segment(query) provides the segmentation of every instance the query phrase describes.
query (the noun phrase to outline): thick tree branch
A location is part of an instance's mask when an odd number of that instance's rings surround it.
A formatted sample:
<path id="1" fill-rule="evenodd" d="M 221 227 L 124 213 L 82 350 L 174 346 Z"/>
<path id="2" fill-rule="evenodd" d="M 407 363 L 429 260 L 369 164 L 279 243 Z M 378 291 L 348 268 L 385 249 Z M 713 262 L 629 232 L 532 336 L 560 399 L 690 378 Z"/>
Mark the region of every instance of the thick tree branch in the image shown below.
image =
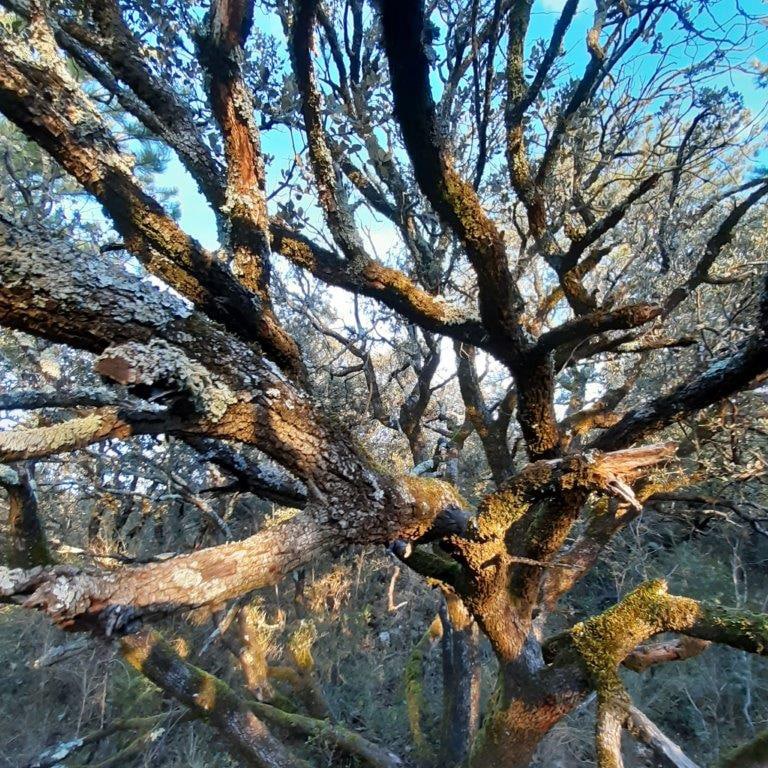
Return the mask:
<path id="1" fill-rule="evenodd" d="M 395 111 L 420 188 L 439 215 L 454 231 L 463 244 L 478 277 L 481 316 L 489 333 L 501 340 L 513 341 L 509 355 L 521 352 L 525 343 L 518 320 L 523 308 L 523 302 L 507 266 L 506 246 L 502 234 L 483 210 L 472 186 L 460 177 L 440 136 L 434 103 L 429 82 L 429 65 L 423 46 L 424 24 L 424 4 L 401 0 L 386 0 L 382 5 L 382 21 L 395 105 Z"/>
<path id="2" fill-rule="evenodd" d="M 134 434 L 149 433 L 150 429 L 134 429 L 132 424 L 115 408 L 106 408 L 95 411 L 89 415 L 75 418 L 50 426 L 31 428 L 17 428 L 0 433 L 0 462 L 10 462 L 40 458 L 64 452 L 71 452 L 102 441 L 114 438 L 122 439 Z M 165 422 L 154 422 L 158 432 L 165 430 Z"/>
<path id="3" fill-rule="evenodd" d="M 698 411 L 748 387 L 753 380 L 768 369 L 768 329 L 758 329 L 752 337 L 742 342 L 733 355 L 712 362 L 708 369 L 688 383 L 681 385 L 668 394 L 651 401 L 628 413 L 615 425 L 609 428 L 590 445 L 601 450 L 609 450 L 628 445 L 679 420 L 687 415 Z"/>
<path id="4" fill-rule="evenodd" d="M 457 586 L 463 599 L 489 638 L 497 654 L 504 660 L 514 659 L 525 641 L 543 576 L 552 564 L 550 560 L 560 548 L 589 493 L 594 491 L 619 498 L 637 507 L 638 503 L 629 483 L 645 474 L 652 467 L 671 458 L 676 448 L 672 444 L 646 446 L 610 454 L 572 455 L 561 459 L 540 461 L 530 464 L 482 501 L 476 518 L 468 527 L 466 535 L 449 537 L 446 545 L 455 559 L 463 566 L 466 576 Z"/>
<path id="5" fill-rule="evenodd" d="M 357 511 L 378 509 L 397 484 L 372 472 L 356 453 L 354 440 L 329 424 L 314 408 L 308 398 L 245 345 L 171 296 L 100 260 L 93 259 L 59 241 L 33 240 L 22 231 L 5 228 L 5 242 L 0 251 L 0 321 L 7 325 L 98 352 L 105 352 L 97 364 L 101 373 L 118 382 L 140 388 L 158 386 L 182 400 L 170 402 L 175 418 L 174 430 L 183 435 L 198 435 L 245 442 L 257 447 L 307 485 L 311 496 L 326 503 L 335 498 L 341 509 L 347 507 L 341 496 L 358 497 Z M 405 502 L 419 482 L 408 477 L 408 486 L 396 491 Z M 49 248 L 44 269 L 40 267 L 40 248 Z M 357 495 L 361 492 L 374 494 L 365 502 Z"/>
<path id="6" fill-rule="evenodd" d="M 200 550 L 196 552 L 138 566 L 124 566 L 110 571 L 90 572 L 67 566 L 27 570 L 0 568 L 0 594 L 4 602 L 21 602 L 24 606 L 44 611 L 60 626 L 71 629 L 94 631 L 110 635 L 136 631 L 143 619 L 180 611 L 203 605 L 220 605 L 228 600 L 280 581 L 284 575 L 306 563 L 312 557 L 342 543 L 332 528 L 318 524 L 311 514 L 301 513 L 287 522 L 260 532 L 245 540 Z"/>
<path id="7" fill-rule="evenodd" d="M 316 244 L 288 227 L 282 222 L 274 219 L 270 222 L 274 249 L 294 264 L 306 270 L 324 282 L 378 300 L 425 330 L 439 333 L 474 345 L 490 351 L 491 346 L 479 318 L 464 309 L 453 306 L 444 300 L 421 289 L 401 271 L 384 266 L 372 259 L 351 265 L 337 254 Z"/>
<path id="8" fill-rule="evenodd" d="M 154 74 L 148 64 L 142 46 L 125 22 L 117 0 L 96 0 L 89 4 L 98 29 L 98 34 L 69 19 L 59 21 L 61 32 L 85 48 L 93 50 L 106 62 L 114 77 L 126 84 L 145 106 L 151 119 L 147 120 L 145 111 L 130 110 L 133 114 L 175 150 L 216 210 L 224 204 L 224 190 L 222 169 L 203 139 L 192 113 L 171 87 Z M 68 51 L 67 39 L 60 41 Z"/>
<path id="9" fill-rule="evenodd" d="M 632 736 L 647 745 L 672 768 L 698 768 L 700 767 L 684 754 L 679 745 L 674 742 L 661 731 L 658 726 L 654 723 L 643 713 L 632 705 L 629 710 L 626 728 Z"/>
<path id="10" fill-rule="evenodd" d="M 710 643 L 705 640 L 685 636 L 671 641 L 639 646 L 628 655 L 623 661 L 624 666 L 636 672 L 642 672 L 653 666 L 674 661 L 681 661 L 698 656 L 709 647 Z"/>
<path id="11" fill-rule="evenodd" d="M 122 640 L 123 655 L 127 661 L 164 691 L 188 707 L 193 713 L 209 722 L 220 734 L 235 757 L 243 759 L 257 768 L 308 768 L 307 763 L 291 753 L 283 743 L 272 735 L 265 725 L 244 702 L 222 681 L 183 660 L 157 633 L 145 631 Z"/>
<path id="12" fill-rule="evenodd" d="M 226 202 L 224 208 L 231 228 L 230 235 L 233 252 L 233 267 L 243 285 L 262 300 L 266 306 L 270 306 L 268 290 L 270 242 L 265 187 L 265 172 L 259 130 L 255 122 L 253 100 L 242 73 L 243 49 L 252 24 L 253 5 L 251 0 L 217 0 L 210 8 L 207 34 L 198 37 L 199 58 L 206 69 L 212 110 L 222 134 L 226 161 Z"/>
<path id="13" fill-rule="evenodd" d="M 144 632 L 122 639 L 123 652 L 127 661 L 164 691 L 189 707 L 194 713 L 208 721 L 220 732 L 235 754 L 248 758 L 250 763 L 265 768 L 297 767 L 308 765 L 289 753 L 283 745 L 270 734 L 262 720 L 292 734 L 326 740 L 348 754 L 359 758 L 374 768 L 397 768 L 403 764 L 398 757 L 360 735 L 343 727 L 324 720 L 287 712 L 267 703 L 242 699 L 223 681 L 192 665 L 180 656 L 156 632 Z"/>
<path id="14" fill-rule="evenodd" d="M 724 644 L 736 649 L 760 655 L 768 655 L 768 616 L 669 594 L 667 584 L 662 579 L 643 583 L 607 611 L 577 624 L 565 633 L 552 638 L 545 643 L 546 657 L 558 663 L 575 651 L 590 674 L 598 690 L 603 685 L 612 685 L 619 665 L 632 654 L 637 647 L 656 635 L 667 632 L 683 634 L 700 640 Z"/>
<path id="15" fill-rule="evenodd" d="M 524 302 L 508 267 L 505 239 L 483 209 L 471 184 L 460 177 L 438 128 L 435 106 L 429 82 L 429 64 L 424 48 L 424 3 L 407 0 L 386 0 L 382 5 L 382 21 L 396 114 L 420 188 L 440 217 L 454 232 L 462 243 L 478 279 L 480 315 L 497 357 L 510 365 L 516 378 L 519 406 L 518 415 L 531 459 L 557 455 L 559 438 L 553 406 L 554 382 L 550 356 L 529 352 L 530 342 L 519 322 Z"/>
<path id="16" fill-rule="evenodd" d="M 343 187 L 338 183 L 336 169 L 321 120 L 321 96 L 317 86 L 311 52 L 316 15 L 320 0 L 299 0 L 291 34 L 291 53 L 295 77 L 302 102 L 302 109 L 310 159 L 318 192 L 318 198 L 333 238 L 347 260 L 353 264 L 369 260 L 346 199 Z"/>
<path id="17" fill-rule="evenodd" d="M 574 654 L 580 661 L 598 695 L 598 710 L 596 734 L 598 765 L 602 768 L 619 768 L 623 765 L 620 743 L 621 731 L 632 723 L 631 703 L 618 674 L 618 667 L 633 651 L 636 646 L 663 632 L 677 632 L 703 640 L 716 642 L 756 654 L 768 655 L 768 616 L 748 613 L 669 594 L 664 580 L 645 582 L 609 610 L 576 625 L 564 634 L 551 639 L 546 646 L 547 655 L 558 663 L 567 662 Z M 639 728 L 641 735 L 650 736 L 650 731 L 643 730 L 644 723 L 634 722 L 635 728 Z"/>
<path id="18" fill-rule="evenodd" d="M 47 151 L 92 194 L 102 203 L 130 248 L 150 270 L 210 315 L 244 338 L 259 341 L 269 356 L 298 376 L 296 343 L 287 336 L 268 307 L 239 283 L 225 265 L 183 232 L 158 204 L 141 189 L 131 172 L 131 159 L 120 153 L 113 136 L 80 88 L 72 79 L 55 51 L 39 43 L 34 47 L 32 39 L 23 41 L 4 36 L 0 41 L 0 109 L 32 139 Z"/>
<path id="19" fill-rule="evenodd" d="M 613 330 L 626 330 L 634 328 L 649 322 L 661 314 L 661 308 L 655 305 L 646 303 L 638 303 L 610 310 L 599 310 L 587 315 L 570 320 L 555 328 L 542 334 L 537 343 L 542 350 L 554 350 L 563 345 L 568 344 L 575 345 L 597 334 Z"/>

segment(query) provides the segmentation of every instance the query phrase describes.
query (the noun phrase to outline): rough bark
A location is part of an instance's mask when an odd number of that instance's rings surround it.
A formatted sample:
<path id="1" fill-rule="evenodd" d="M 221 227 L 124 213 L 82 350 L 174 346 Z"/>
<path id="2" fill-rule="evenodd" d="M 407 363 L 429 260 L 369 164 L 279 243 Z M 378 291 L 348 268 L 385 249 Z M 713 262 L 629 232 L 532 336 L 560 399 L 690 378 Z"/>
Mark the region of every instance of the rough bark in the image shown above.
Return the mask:
<path id="1" fill-rule="evenodd" d="M 557 111 L 539 166 L 534 172 L 525 145 L 525 115 L 541 94 L 578 5 L 567 0 L 530 86 L 524 77 L 530 2 L 499 2 L 467 52 L 454 29 L 455 62 L 440 105 L 433 101 L 428 53 L 429 19 L 422 1 L 384 0 L 379 7 L 396 115 L 419 190 L 440 220 L 436 222 L 378 138 L 365 105 L 370 48 L 365 40 L 362 2 L 350 0 L 349 72 L 329 12 L 316 0 L 301 0 L 285 18 L 319 203 L 339 253 L 323 248 L 267 214 L 264 168 L 252 100 L 242 71 L 252 8 L 251 0 L 215 0 L 197 41 L 211 109 L 223 140 L 226 168 L 219 168 L 182 100 L 157 78 L 115 0 L 93 0 L 84 26 L 39 4 L 18 2 L 27 26 L 0 39 L 0 109 L 102 204 L 131 251 L 193 307 L 70 245 L 0 223 L 0 319 L 4 324 L 96 353 L 96 371 L 130 391 L 129 400 L 93 394 L 52 399 L 62 407 L 95 408 L 55 426 L 11 431 L 0 436 L 0 461 L 43 456 L 102 440 L 163 432 L 180 436 L 234 475 L 242 487 L 303 510 L 248 539 L 141 566 L 92 573 L 68 567 L 0 570 L 0 596 L 44 609 L 64 626 L 130 633 L 148 616 L 206 604 L 212 606 L 277 580 L 315 555 L 350 544 L 397 542 L 398 557 L 450 591 L 454 617 L 444 627 L 445 672 L 444 761 L 464 762 L 475 727 L 478 696 L 472 670 L 476 620 L 499 658 L 498 686 L 468 760 L 477 768 L 526 766 L 544 734 L 593 688 L 598 694 L 598 756 L 604 768 L 621 766 L 621 734 L 626 729 L 685 766 L 663 734 L 633 709 L 616 671 L 620 665 L 637 669 L 691 656 L 713 641 L 764 654 L 767 619 L 671 596 L 660 582 L 644 585 L 607 612 L 587 620 L 542 646 L 540 632 L 547 609 L 595 563 L 605 543 L 641 509 L 631 483 L 671 453 L 666 445 L 581 455 L 579 438 L 593 428 L 606 429 L 589 447 L 607 451 L 627 448 L 654 431 L 751 385 L 768 367 L 768 289 L 756 332 L 697 378 L 622 415 L 613 412 L 627 391 L 558 425 L 553 411 L 555 371 L 593 355 L 675 345 L 677 340 L 642 341 L 639 331 L 616 336 L 672 312 L 705 281 L 740 221 L 768 192 L 761 179 L 714 232 L 688 280 L 660 306 L 599 304 L 582 282 L 611 248 L 603 241 L 663 177 L 644 169 L 619 202 L 583 199 L 608 162 L 589 174 L 579 167 L 579 146 L 569 147 L 573 124 L 623 53 L 643 34 L 657 4 L 609 17 L 609 4 L 599 2 L 587 42 L 591 59 Z M 376 468 L 348 432 L 325 417 L 298 385 L 305 376 L 298 348 L 273 315 L 268 289 L 270 246 L 321 280 L 376 299 L 427 331 L 491 352 L 511 369 L 515 385 L 495 413 L 484 401 L 469 355 L 459 361 L 459 382 L 471 424 L 480 436 L 497 485 L 472 519 L 451 487 L 436 481 L 393 477 Z M 462 177 L 441 120 L 450 120 L 463 74 L 480 63 L 480 48 L 487 42 L 486 125 L 477 125 L 483 155 L 496 47 L 504 30 L 508 35 L 505 118 L 507 158 L 512 185 L 526 211 L 529 231 L 517 230 L 524 247 L 554 269 L 560 282 L 538 309 L 525 307 L 508 260 L 507 239 L 476 193 L 486 157 L 478 158 L 474 185 Z M 378 767 L 389 768 L 398 762 L 384 750 L 335 725 L 238 700 L 226 686 L 174 656 L 168 647 L 146 634 L 125 641 L 129 657 L 170 692 L 217 725 L 235 750 L 258 765 L 297 765 L 253 713 L 292 733 L 319 736 Z M 69 74 L 54 40 L 132 114 L 177 152 L 216 209 L 226 247 L 220 259 L 189 237 L 140 186 L 101 113 Z M 366 255 L 341 173 L 365 201 L 399 228 L 416 278 L 378 263 Z M 480 317 L 440 298 L 441 249 L 464 252 L 476 276 Z M 433 341 L 400 416 L 417 464 L 426 454 L 421 427 L 438 358 Z M 374 182 L 325 130 L 321 87 L 332 88 L 341 98 L 343 117 L 359 133 L 379 181 Z M 580 229 L 558 220 L 556 195 L 546 198 L 566 146 L 574 161 L 574 188 L 566 202 L 584 221 Z M 617 514 L 602 500 L 582 539 L 560 551 L 591 493 L 618 498 Z M 532 463 L 515 474 L 506 438 L 513 401 Z M 318 24 L 340 80 L 320 86 L 312 43 Z M 291 475 L 270 476 L 249 460 L 248 449 L 257 447 Z M 407 680 L 412 727 L 418 732 L 417 670 Z M 541 333 L 563 298 L 577 315 Z M 309 676 L 297 658 L 285 677 L 306 687 Z M 684 634 L 681 640 L 648 646 L 648 639 L 667 630 Z M 290 377 L 263 361 L 257 343 Z M 609 26 L 617 31 L 604 45 L 600 38 Z M 158 402 L 143 411 L 142 396 Z"/>
<path id="2" fill-rule="evenodd" d="M 439 759 L 443 766 L 461 766 L 466 764 L 479 724 L 480 702 L 479 634 L 476 624 L 458 597 L 447 591 L 439 616 L 443 625 L 441 641 L 443 670 L 443 705 Z"/>
<path id="3" fill-rule="evenodd" d="M 268 307 L 253 293 L 243 286 L 221 262 L 180 229 L 156 201 L 144 192 L 132 174 L 130 157 L 122 154 L 103 120 L 68 73 L 43 29 L 40 33 L 44 43 L 37 40 L 17 41 L 5 35 L 0 42 L 0 110 L 33 140 L 46 150 L 102 204 L 125 239 L 126 245 L 142 260 L 149 270 L 172 286 L 211 316 L 245 339 L 259 341 L 274 360 L 294 375 L 300 374 L 296 367 L 299 358 L 295 342 L 287 336 Z"/>
<path id="4" fill-rule="evenodd" d="M 8 525 L 9 531 L 8 554 L 8 565 L 12 568 L 28 568 L 47 565 L 52 562 L 43 525 L 39 515 L 36 489 L 34 477 L 34 466 L 26 461 L 15 468 L 0 466 L 0 486 L 4 487 L 8 496 Z"/>
<path id="5" fill-rule="evenodd" d="M 6 227 L 0 265 L 3 282 L 0 300 L 4 323 L 96 351 L 106 350 L 97 364 L 102 374 L 134 387 L 167 386 L 181 395 L 183 406 L 162 428 L 187 436 L 221 437 L 255 445 L 304 482 L 314 503 L 308 511 L 288 523 L 291 534 L 266 531 L 232 550 L 219 550 L 231 563 L 197 595 L 187 592 L 189 581 L 152 596 L 152 581 L 144 581 L 140 571 L 126 571 L 122 578 L 77 576 L 78 587 L 63 601 L 38 596 L 63 621 L 75 620 L 80 613 L 99 613 L 103 608 L 136 602 L 139 608 L 217 601 L 273 581 L 317 552 L 345 542 L 385 542 L 400 538 L 419 538 L 443 509 L 462 504 L 452 489 L 439 481 L 414 478 L 397 479 L 377 474 L 359 454 L 352 438 L 317 414 L 308 398 L 246 346 L 169 295 L 56 242 L 48 242 L 47 264 L 39 263 L 40 240 Z M 64 441 L 56 443 L 48 432 L 32 432 L 37 442 L 47 438 L 47 451 L 76 447 L 126 430 L 124 417 L 110 410 L 75 420 L 78 429 L 66 428 Z M 235 564 L 242 557 L 255 564 L 243 583 Z M 209 557 L 203 553 L 200 571 L 190 563 L 196 584 L 202 572 L 211 573 Z M 152 563 L 148 575 L 158 568 L 171 579 L 172 567 Z M 3 441 L 18 447 L 18 436 L 8 433 Z M 305 543 L 299 550 L 285 548 L 285 542 Z M 45 310 L 39 311 L 41 297 L 46 297 Z M 195 359 L 182 350 L 195 348 Z"/>
<path id="6" fill-rule="evenodd" d="M 553 371 L 549 355 L 531 352 L 530 343 L 520 323 L 523 300 L 508 267 L 505 238 L 483 209 L 472 186 L 457 173 L 453 160 L 441 138 L 429 80 L 429 64 L 424 48 L 424 8 L 422 3 L 413 3 L 408 0 L 388 0 L 382 4 L 382 23 L 394 100 L 395 111 L 420 189 L 441 218 L 462 243 L 478 279 L 479 307 L 485 329 L 493 343 L 496 356 L 511 366 L 518 387 L 519 419 L 529 453 L 533 459 L 557 455 L 559 438 L 553 407 Z"/>
<path id="7" fill-rule="evenodd" d="M 257 768 L 307 768 L 308 764 L 294 755 L 268 730 L 266 726 L 240 698 L 222 681 L 184 661 L 156 633 L 146 631 L 122 640 L 123 655 L 130 664 L 166 692 L 191 709 L 195 714 L 211 723 L 223 738 L 228 748 L 236 757 Z"/>
<path id="8" fill-rule="evenodd" d="M 290 752 L 267 728 L 264 721 L 291 735 L 324 740 L 375 768 L 396 768 L 403 763 L 397 756 L 357 733 L 324 720 L 288 712 L 267 703 L 240 698 L 226 683 L 185 660 L 155 632 L 147 631 L 122 639 L 123 655 L 130 664 L 157 685 L 163 692 L 171 695 L 216 729 L 234 755 L 259 768 L 307 768 L 310 764 Z"/>

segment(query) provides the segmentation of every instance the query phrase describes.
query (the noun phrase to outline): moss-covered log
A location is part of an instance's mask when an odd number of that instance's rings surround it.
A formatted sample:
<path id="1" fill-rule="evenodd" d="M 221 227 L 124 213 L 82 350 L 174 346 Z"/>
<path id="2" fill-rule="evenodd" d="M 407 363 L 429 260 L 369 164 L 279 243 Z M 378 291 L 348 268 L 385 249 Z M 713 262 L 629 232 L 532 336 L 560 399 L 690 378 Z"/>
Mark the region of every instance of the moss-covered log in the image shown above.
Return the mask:
<path id="1" fill-rule="evenodd" d="M 308 764 L 293 754 L 270 732 L 264 724 L 224 682 L 185 661 L 155 632 L 146 631 L 126 638 L 122 642 L 123 654 L 128 663 L 147 677 L 166 693 L 172 696 L 189 708 L 198 716 L 209 722 L 216 729 L 235 756 L 258 768 L 308 768 Z"/>
<path id="2" fill-rule="evenodd" d="M 266 703 L 242 699 L 223 681 L 186 661 L 155 632 L 146 631 L 123 639 L 122 644 L 123 654 L 128 663 L 147 677 L 163 691 L 177 699 L 199 717 L 211 724 L 223 738 L 234 755 L 259 768 L 309 768 L 310 764 L 289 751 L 266 727 L 264 720 L 289 733 L 324 739 L 351 755 L 358 757 L 374 768 L 397 768 L 403 764 L 398 757 L 354 732 L 325 720 L 288 712 Z"/>

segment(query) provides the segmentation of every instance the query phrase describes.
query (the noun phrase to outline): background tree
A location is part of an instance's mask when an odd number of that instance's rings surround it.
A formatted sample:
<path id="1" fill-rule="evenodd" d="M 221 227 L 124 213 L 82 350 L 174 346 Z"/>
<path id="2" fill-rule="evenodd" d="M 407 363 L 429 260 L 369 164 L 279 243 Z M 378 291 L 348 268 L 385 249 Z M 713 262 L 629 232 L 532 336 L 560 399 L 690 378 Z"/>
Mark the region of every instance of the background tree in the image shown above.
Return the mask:
<path id="1" fill-rule="evenodd" d="M 546 734 L 595 698 L 594 760 L 604 768 L 624 765 L 623 731 L 664 760 L 693 765 L 642 711 L 643 685 L 624 676 L 701 654 L 711 641 L 743 652 L 722 677 L 746 722 L 722 743 L 686 737 L 704 755 L 755 729 L 754 698 L 768 712 L 748 654 L 765 654 L 766 620 L 746 575 L 763 554 L 765 399 L 768 339 L 762 116 L 744 107 L 754 85 L 738 90 L 766 33 L 755 8 L 667 2 L 564 4 L 552 26 L 540 24 L 528 2 L 263 3 L 30 2 L 4 0 L 0 52 L 0 109 L 7 118 L 0 219 L 0 312 L 8 386 L 0 405 L 9 416 L 0 435 L 11 560 L 0 572 L 0 596 L 47 613 L 59 626 L 120 640 L 124 658 L 178 704 L 119 720 L 39 757 L 39 766 L 120 741 L 120 751 L 100 763 L 133 760 L 179 721 L 203 717 L 239 760 L 258 766 L 296 766 L 328 759 L 392 766 L 408 762 L 513 767 L 548 760 Z M 213 250 L 182 229 L 179 209 L 165 169 L 173 154 L 210 206 Z M 381 653 L 392 644 L 404 670 L 406 707 L 395 713 L 371 700 L 371 690 L 398 700 L 390 672 L 382 685 L 351 648 L 372 629 Z M 392 641 L 399 624 L 398 579 L 405 580 L 414 631 Z M 165 641 L 148 625 L 158 621 L 196 641 L 196 654 Z M 292 575 L 291 621 L 279 595 L 252 594 Z M 351 647 L 316 660 L 319 631 Z M 216 625 L 208 636 L 181 627 L 180 614 Z M 387 544 L 390 558 L 366 563 L 358 548 Z M 442 681 L 430 679 L 430 647 L 440 642 Z M 714 589 L 678 559 L 710 565 Z M 362 606 L 376 595 L 387 598 L 383 617 Z M 710 599 L 730 579 L 729 609 Z M 700 715 L 703 734 L 717 719 L 718 706 Z M 665 574 L 694 596 L 670 595 Z M 343 675 L 366 679 L 351 696 Z M 406 758 L 405 718 L 415 749 Z M 715 551 L 706 533 L 724 532 Z M 421 585 L 438 588 L 437 606 Z"/>

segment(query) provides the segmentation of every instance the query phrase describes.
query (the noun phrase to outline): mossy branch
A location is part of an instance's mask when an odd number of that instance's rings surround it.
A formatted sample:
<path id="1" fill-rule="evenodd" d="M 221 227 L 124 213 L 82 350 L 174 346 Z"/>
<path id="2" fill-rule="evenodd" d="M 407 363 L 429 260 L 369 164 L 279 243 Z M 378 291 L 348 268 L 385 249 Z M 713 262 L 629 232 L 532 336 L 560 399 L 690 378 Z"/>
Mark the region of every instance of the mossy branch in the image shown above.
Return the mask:
<path id="1" fill-rule="evenodd" d="M 186 661 L 155 631 L 145 631 L 122 639 L 122 649 L 126 661 L 166 692 L 190 708 L 193 714 L 207 721 L 219 731 L 234 754 L 245 757 L 251 764 L 265 768 L 308 768 L 308 764 L 288 751 L 283 744 L 272 736 L 260 718 L 286 730 L 308 736 L 325 738 L 349 754 L 359 757 L 374 768 L 399 768 L 402 764 L 399 758 L 358 734 L 325 720 L 287 712 L 266 703 L 242 699 L 223 681 Z"/>
<path id="2" fill-rule="evenodd" d="M 348 754 L 358 757 L 373 768 L 398 768 L 403 765 L 400 758 L 360 735 L 344 727 L 324 720 L 285 711 L 269 704 L 255 701 L 247 701 L 249 708 L 265 720 L 282 729 L 293 733 L 321 739 L 331 743 Z"/>
<path id="3" fill-rule="evenodd" d="M 460 585 L 463 577 L 463 570 L 460 564 L 446 556 L 430 552 L 421 547 L 411 547 L 407 544 L 402 545 L 399 541 L 392 548 L 396 556 L 411 569 L 429 580 L 436 581 L 454 588 Z"/>
<path id="4" fill-rule="evenodd" d="M 425 654 L 431 646 L 442 634 L 442 625 L 440 619 L 436 616 L 426 631 L 415 645 L 409 657 L 405 667 L 405 698 L 410 731 L 418 755 L 426 761 L 434 755 L 431 747 L 426 740 L 423 728 L 424 700 L 423 686 Z"/>
<path id="5" fill-rule="evenodd" d="M 730 608 L 681 596 L 670 595 L 665 580 L 652 580 L 642 584 L 615 605 L 603 613 L 576 624 L 569 630 L 545 641 L 544 648 L 546 660 L 556 663 L 569 659 L 576 653 L 593 679 L 599 682 L 620 664 L 640 645 L 659 633 L 673 632 L 706 641 L 718 643 L 759 655 L 768 655 L 768 615 Z"/>
<path id="6" fill-rule="evenodd" d="M 581 455 L 573 455 L 560 459 L 538 461 L 530 464 L 501 487 L 497 492 L 486 497 L 480 505 L 475 539 L 486 540 L 502 537 L 511 526 L 524 519 L 533 505 L 550 494 L 579 490 L 600 492 L 614 496 L 635 507 L 641 506 L 629 484 L 643 475 L 651 468 L 672 458 L 676 450 L 674 443 L 661 443 L 606 453 L 595 452 Z"/>
<path id="7" fill-rule="evenodd" d="M 642 584 L 609 610 L 577 624 L 566 633 L 551 639 L 546 645 L 546 656 L 558 662 L 577 659 L 584 669 L 598 695 L 598 714 L 596 738 L 599 768 L 619 768 L 622 764 L 619 745 L 621 729 L 626 726 L 631 704 L 618 672 L 619 665 L 642 643 L 661 632 L 677 632 L 697 639 L 725 644 L 737 649 L 768 656 L 768 615 L 751 613 L 669 594 L 666 581 L 654 580 Z"/>

